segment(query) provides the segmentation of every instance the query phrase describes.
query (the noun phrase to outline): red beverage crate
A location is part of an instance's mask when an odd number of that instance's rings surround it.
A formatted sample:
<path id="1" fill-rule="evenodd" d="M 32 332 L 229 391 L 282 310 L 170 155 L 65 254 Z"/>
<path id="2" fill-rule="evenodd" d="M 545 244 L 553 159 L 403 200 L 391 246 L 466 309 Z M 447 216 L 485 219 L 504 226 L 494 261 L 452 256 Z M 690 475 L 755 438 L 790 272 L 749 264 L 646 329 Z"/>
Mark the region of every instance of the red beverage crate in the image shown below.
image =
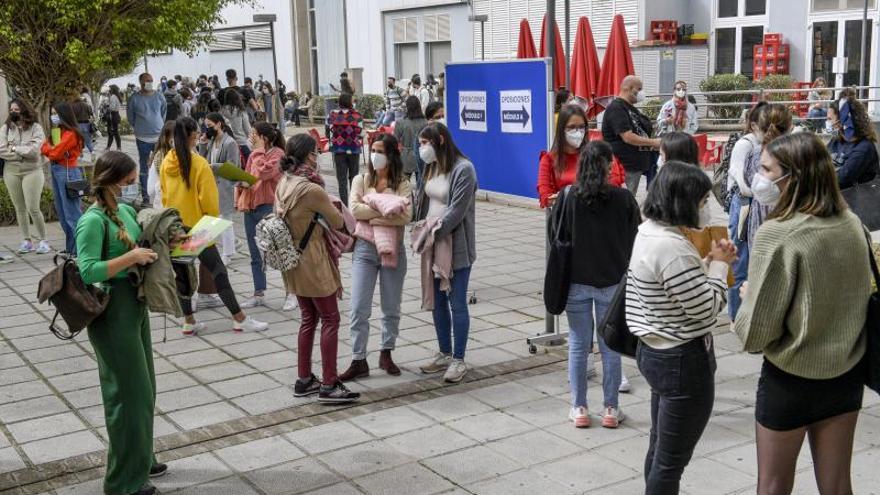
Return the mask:
<path id="1" fill-rule="evenodd" d="M 778 44 L 782 43 L 783 38 L 781 33 L 765 33 L 763 37 L 763 43 L 768 44 Z"/>

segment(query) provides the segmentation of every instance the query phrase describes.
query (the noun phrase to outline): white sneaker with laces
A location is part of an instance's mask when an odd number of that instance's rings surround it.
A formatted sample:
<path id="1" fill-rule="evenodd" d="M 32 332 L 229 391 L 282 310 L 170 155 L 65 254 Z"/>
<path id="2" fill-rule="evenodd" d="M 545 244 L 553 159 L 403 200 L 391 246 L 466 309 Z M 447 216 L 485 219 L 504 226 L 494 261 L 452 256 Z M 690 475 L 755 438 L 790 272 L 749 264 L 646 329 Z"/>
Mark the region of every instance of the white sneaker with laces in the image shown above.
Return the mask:
<path id="1" fill-rule="evenodd" d="M 292 311 L 298 307 L 298 302 L 295 295 L 291 294 L 288 294 L 282 309 L 284 311 Z"/>
<path id="2" fill-rule="evenodd" d="M 461 359 L 452 359 L 452 360 L 443 377 L 445 382 L 452 383 L 457 383 L 462 380 L 468 371 L 466 363 Z"/>
<path id="3" fill-rule="evenodd" d="M 264 296 L 254 296 L 241 303 L 240 306 L 243 309 L 249 309 L 254 308 L 258 306 L 264 306 L 265 304 L 264 300 Z"/>
<path id="4" fill-rule="evenodd" d="M 18 251 L 18 254 L 28 254 L 34 252 L 35 249 L 33 243 L 29 240 L 23 240 Z"/>
<path id="5" fill-rule="evenodd" d="M 419 367 L 422 374 L 432 374 L 447 370 L 452 360 L 451 355 L 438 352 L 429 362 Z"/>
<path id="6" fill-rule="evenodd" d="M 191 324 L 184 322 L 182 329 L 182 333 L 185 335 L 196 335 L 200 332 L 206 329 L 206 324 L 203 322 L 199 322 L 197 321 Z"/>
<path id="7" fill-rule="evenodd" d="M 605 409 L 605 413 L 602 420 L 602 426 L 606 428 L 617 428 L 619 425 L 623 421 L 625 417 L 621 410 L 617 407 L 608 407 Z"/>
<path id="8" fill-rule="evenodd" d="M 38 245 L 37 249 L 35 250 L 36 254 L 47 254 L 51 252 L 52 250 L 51 246 L 49 245 L 48 241 L 44 240 L 41 240 Z"/>
<path id="9" fill-rule="evenodd" d="M 249 316 L 240 322 L 234 322 L 233 330 L 236 332 L 255 332 L 264 331 L 269 328 L 269 324 L 267 323 L 256 320 Z"/>
<path id="10" fill-rule="evenodd" d="M 587 428 L 590 426 L 591 422 L 587 408 L 582 406 L 577 407 L 571 407 L 569 415 L 569 420 L 573 422 L 576 428 Z"/>
<path id="11" fill-rule="evenodd" d="M 621 382 L 619 386 L 619 392 L 622 393 L 629 393 L 631 390 L 631 385 L 630 383 L 624 374 L 621 374 Z"/>
<path id="12" fill-rule="evenodd" d="M 4 254 L 0 254 L 0 265 L 12 263 L 14 261 L 14 257 L 12 255 Z"/>

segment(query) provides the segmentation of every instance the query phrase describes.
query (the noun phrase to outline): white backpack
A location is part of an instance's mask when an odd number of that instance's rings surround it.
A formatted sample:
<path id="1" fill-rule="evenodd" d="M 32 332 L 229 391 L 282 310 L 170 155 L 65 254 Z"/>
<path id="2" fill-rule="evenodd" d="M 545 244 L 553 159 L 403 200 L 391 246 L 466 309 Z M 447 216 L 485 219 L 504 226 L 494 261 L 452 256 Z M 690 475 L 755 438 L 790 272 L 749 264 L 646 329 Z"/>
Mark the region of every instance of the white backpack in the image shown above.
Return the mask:
<path id="1" fill-rule="evenodd" d="M 266 266 L 284 272 L 294 269 L 299 265 L 302 254 L 311 237 L 318 220 L 318 213 L 311 221 L 305 234 L 298 244 L 283 217 L 271 212 L 256 225 L 255 240 L 262 257 L 264 271 Z"/>

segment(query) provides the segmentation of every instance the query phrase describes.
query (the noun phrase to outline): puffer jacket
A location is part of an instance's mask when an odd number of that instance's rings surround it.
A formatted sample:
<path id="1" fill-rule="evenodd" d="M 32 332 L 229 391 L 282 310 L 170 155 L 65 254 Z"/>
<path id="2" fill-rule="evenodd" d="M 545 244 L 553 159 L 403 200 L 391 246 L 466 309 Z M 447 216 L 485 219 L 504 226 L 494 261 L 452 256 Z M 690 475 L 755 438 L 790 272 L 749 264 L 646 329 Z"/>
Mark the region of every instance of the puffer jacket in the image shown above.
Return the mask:
<path id="1" fill-rule="evenodd" d="M 178 210 L 171 208 L 158 209 L 146 208 L 138 213 L 137 220 L 143 230 L 138 245 L 154 250 L 158 256 L 154 263 L 143 266 L 139 265 L 130 269 L 129 278 L 138 289 L 138 299 L 146 303 L 150 311 L 180 317 L 184 315 L 179 300 L 179 294 L 187 297 L 191 296 L 198 284 L 196 269 L 194 265 L 172 264 L 170 244 L 175 235 L 185 232 Z"/>

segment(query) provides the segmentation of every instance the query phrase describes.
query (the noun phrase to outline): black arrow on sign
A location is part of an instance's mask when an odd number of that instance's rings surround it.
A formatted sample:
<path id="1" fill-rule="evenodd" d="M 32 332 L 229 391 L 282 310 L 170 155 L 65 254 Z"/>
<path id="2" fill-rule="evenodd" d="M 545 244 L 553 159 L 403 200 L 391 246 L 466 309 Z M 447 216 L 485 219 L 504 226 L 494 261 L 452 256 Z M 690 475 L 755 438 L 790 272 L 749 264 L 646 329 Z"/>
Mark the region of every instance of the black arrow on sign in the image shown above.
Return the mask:
<path id="1" fill-rule="evenodd" d="M 465 125 L 469 122 L 485 122 L 485 110 L 468 110 L 466 106 L 464 106 L 461 113 L 461 118 Z"/>
<path id="2" fill-rule="evenodd" d="M 506 122 L 523 122 L 523 128 L 526 127 L 530 118 L 528 111 L 524 105 L 523 105 L 521 110 L 508 110 L 503 113 L 503 120 Z"/>

